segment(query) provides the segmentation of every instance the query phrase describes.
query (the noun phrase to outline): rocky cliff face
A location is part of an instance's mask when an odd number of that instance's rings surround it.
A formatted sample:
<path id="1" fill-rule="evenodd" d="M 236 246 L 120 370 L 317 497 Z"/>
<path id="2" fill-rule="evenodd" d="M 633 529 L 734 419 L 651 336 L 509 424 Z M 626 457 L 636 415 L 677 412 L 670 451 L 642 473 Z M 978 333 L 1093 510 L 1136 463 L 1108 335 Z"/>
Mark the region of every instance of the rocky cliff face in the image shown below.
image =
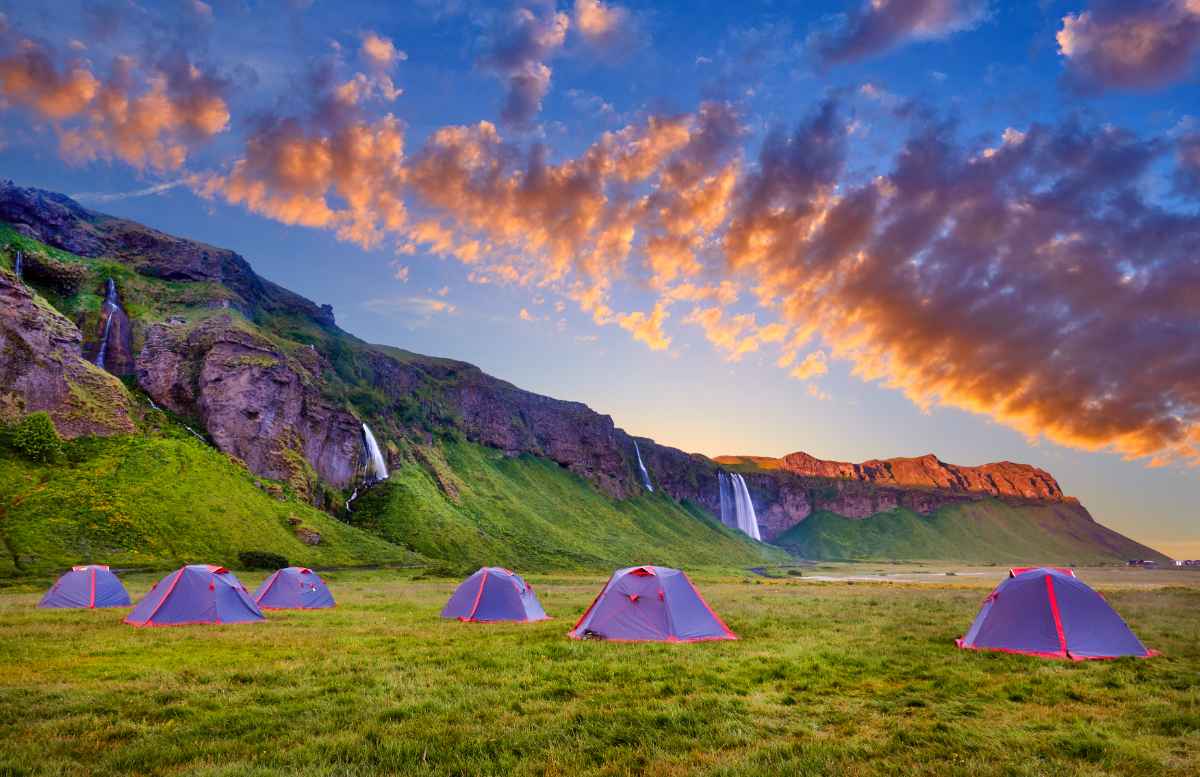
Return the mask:
<path id="1" fill-rule="evenodd" d="M 1065 497 L 1055 478 L 1043 470 L 1029 465 L 1009 462 L 992 463 L 979 466 L 961 466 L 942 462 L 933 453 L 918 457 L 867 461 L 859 464 L 821 460 L 803 452 L 788 454 L 779 461 L 782 468 L 797 475 L 861 481 L 883 485 L 925 488 L 982 493 L 1031 499 L 1060 500 Z"/>
<path id="2" fill-rule="evenodd" d="M 220 316 L 192 325 L 180 320 L 160 323 L 149 328 L 145 345 L 136 360 L 138 383 L 155 401 L 184 417 L 198 419 L 220 449 L 242 460 L 255 473 L 305 487 L 306 463 L 321 480 L 340 488 L 352 483 L 363 463 L 362 429 L 358 418 L 323 398 L 315 383 L 322 366 L 314 350 L 308 363 L 287 356 L 268 339 L 237 325 L 231 316 Z"/>
<path id="3" fill-rule="evenodd" d="M 9 223 L 19 232 L 51 246 L 85 257 L 105 257 L 119 261 L 148 276 L 177 281 L 199 281 L 220 283 L 236 295 L 232 306 L 249 315 L 261 310 L 298 312 L 323 325 L 332 326 L 334 322 L 331 308 L 314 303 L 258 276 L 244 258 L 232 251 L 169 235 L 137 223 L 86 209 L 65 195 L 32 188 L 17 187 L 12 181 L 0 181 L 0 222 Z"/>
<path id="4" fill-rule="evenodd" d="M 29 412 L 48 411 L 61 435 L 68 437 L 90 434 L 131 433 L 135 431 L 131 397 L 118 379 L 91 364 L 82 357 L 82 334 L 72 322 L 35 297 L 26 285 L 4 270 L 0 275 L 0 415 L 9 421 Z"/>

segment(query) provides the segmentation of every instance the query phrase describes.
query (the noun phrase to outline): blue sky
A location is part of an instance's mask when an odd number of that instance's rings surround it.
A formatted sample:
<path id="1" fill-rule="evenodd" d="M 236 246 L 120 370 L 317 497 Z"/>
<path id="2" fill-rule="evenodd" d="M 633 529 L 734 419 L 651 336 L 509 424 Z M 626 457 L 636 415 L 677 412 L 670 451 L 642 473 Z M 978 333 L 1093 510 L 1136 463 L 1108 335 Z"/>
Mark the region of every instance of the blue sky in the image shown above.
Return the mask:
<path id="1" fill-rule="evenodd" d="M 340 325 L 364 339 L 470 361 L 527 389 L 586 402 L 629 431 L 704 454 L 808 452 L 842 460 L 935 453 L 953 463 L 1019 460 L 1046 468 L 1102 522 L 1168 552 L 1199 557 L 1200 360 L 1185 336 L 1198 335 L 1200 281 L 1189 246 L 1198 246 L 1200 145 L 1200 8 L 1189 2 L 1003 4 L 979 0 L 877 3 L 739 4 L 247 2 L 0 3 L 6 19 L 0 69 L 4 174 L 20 183 L 74 194 L 91 207 L 237 250 L 263 275 L 335 309 Z M 859 200 L 873 213 L 856 248 L 825 261 L 814 257 L 843 206 Z M 621 166 L 660 141 L 667 150 L 636 175 Z M 1131 51 L 1120 31 L 1141 25 L 1151 49 Z M 625 232 L 635 236 L 617 257 L 597 246 Z M 342 148 L 371 136 L 366 157 L 348 163 Z M 159 94 L 139 122 L 137 99 Z M 443 247 L 428 239 L 432 223 L 446 235 Z"/>

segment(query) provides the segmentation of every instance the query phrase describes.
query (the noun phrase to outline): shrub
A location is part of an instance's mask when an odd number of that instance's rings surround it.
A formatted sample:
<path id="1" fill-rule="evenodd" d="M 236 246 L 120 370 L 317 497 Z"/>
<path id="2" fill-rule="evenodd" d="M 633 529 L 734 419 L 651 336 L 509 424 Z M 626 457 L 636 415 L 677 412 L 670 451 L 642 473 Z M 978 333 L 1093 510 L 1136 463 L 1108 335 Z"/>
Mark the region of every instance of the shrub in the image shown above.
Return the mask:
<path id="1" fill-rule="evenodd" d="M 251 569 L 267 569 L 272 570 L 284 568 L 290 566 L 287 558 L 279 554 L 265 551 L 242 551 L 237 555 L 242 568 Z"/>
<path id="2" fill-rule="evenodd" d="M 42 411 L 29 414 L 13 428 L 8 436 L 10 445 L 33 461 L 41 463 L 51 463 L 60 457 L 63 449 L 61 439 L 48 413 Z"/>

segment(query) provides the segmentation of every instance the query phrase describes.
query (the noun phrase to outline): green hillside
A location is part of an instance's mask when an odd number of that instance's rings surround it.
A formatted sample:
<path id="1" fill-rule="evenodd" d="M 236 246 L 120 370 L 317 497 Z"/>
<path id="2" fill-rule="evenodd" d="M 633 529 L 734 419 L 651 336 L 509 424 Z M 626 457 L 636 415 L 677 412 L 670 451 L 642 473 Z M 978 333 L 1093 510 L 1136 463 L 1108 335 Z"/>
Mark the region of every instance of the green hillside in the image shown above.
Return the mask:
<path id="1" fill-rule="evenodd" d="M 900 509 L 856 521 L 826 512 L 816 512 L 777 538 L 774 543 L 802 558 L 835 560 L 864 559 L 923 560 L 937 559 L 969 562 L 1082 564 L 1112 562 L 1135 558 L 1166 560 L 1163 555 L 1086 518 L 1072 503 L 1013 506 L 995 499 L 942 508 L 929 517 Z"/>
<path id="2" fill-rule="evenodd" d="M 463 442 L 448 442 L 439 447 L 421 449 L 422 464 L 393 470 L 390 481 L 374 486 L 355 502 L 350 521 L 416 552 L 467 568 L 487 563 L 523 568 L 606 568 L 637 563 L 697 566 L 742 566 L 783 559 L 787 554 L 752 541 L 728 528 L 697 507 L 678 504 L 666 496 L 649 495 L 618 502 L 605 496 L 582 478 L 545 459 L 527 455 L 512 458 L 494 450 Z"/>
<path id="3" fill-rule="evenodd" d="M 168 567 L 183 563 L 237 564 L 239 551 L 271 551 L 303 565 L 340 565 L 419 561 L 418 557 L 285 495 L 281 486 L 257 478 L 219 452 L 189 437 L 148 435 L 82 439 L 65 443 L 63 461 L 52 465 L 35 464 L 11 449 L 0 449 L 0 576 L 51 572 L 75 563 L 90 562 L 131 566 Z M 311 547 L 298 538 L 297 529 L 320 533 L 320 544 Z"/>
<path id="4" fill-rule="evenodd" d="M 65 443 L 62 459 L 53 465 L 35 464 L 11 449 L 0 447 L 0 576 L 49 573 L 82 561 L 159 568 L 204 561 L 236 566 L 241 550 L 278 552 L 294 563 L 316 566 L 438 562 L 439 567 L 456 571 L 490 563 L 531 569 L 606 568 L 638 562 L 729 567 L 783 559 L 783 552 L 747 540 L 696 509 L 685 508 L 662 496 L 616 502 L 604 496 L 583 479 L 550 462 L 530 456 L 514 458 L 466 442 L 423 450 L 425 464 L 398 468 L 390 481 L 374 486 L 355 502 L 351 526 L 290 496 L 285 486 L 257 478 L 226 456 L 189 436 L 148 434 L 144 436 L 81 439 Z M 322 538 L 317 546 L 299 540 L 298 530 L 316 531 Z M 449 497 L 438 484 L 439 478 L 456 496 Z"/>

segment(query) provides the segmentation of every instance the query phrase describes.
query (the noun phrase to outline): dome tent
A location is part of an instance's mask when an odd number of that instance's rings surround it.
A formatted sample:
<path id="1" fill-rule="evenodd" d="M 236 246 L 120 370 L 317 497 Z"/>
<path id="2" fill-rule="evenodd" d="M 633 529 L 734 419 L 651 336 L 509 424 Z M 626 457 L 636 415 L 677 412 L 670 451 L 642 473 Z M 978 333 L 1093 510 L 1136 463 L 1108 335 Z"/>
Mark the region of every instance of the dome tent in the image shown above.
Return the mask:
<path id="1" fill-rule="evenodd" d="M 118 577 L 105 565 L 77 565 L 61 576 L 47 592 L 38 604 L 38 608 L 100 608 L 129 606 L 131 602 L 129 595 Z"/>
<path id="2" fill-rule="evenodd" d="M 506 621 L 525 622 L 540 621 L 548 618 L 531 586 L 518 575 L 511 571 L 500 567 L 484 567 L 478 570 L 459 585 L 446 604 L 441 614 L 442 618 L 454 618 L 466 622 L 489 622 Z"/>
<path id="3" fill-rule="evenodd" d="M 212 565 L 188 565 L 159 580 L 123 622 L 136 626 L 167 626 L 193 624 L 215 624 L 252 622 L 264 620 L 261 611 L 233 573 L 223 567 Z"/>
<path id="4" fill-rule="evenodd" d="M 288 567 L 277 571 L 263 581 L 255 593 L 253 599 L 260 609 L 313 609 L 330 608 L 335 606 L 334 599 L 322 578 L 310 569 L 301 567 Z"/>
<path id="5" fill-rule="evenodd" d="M 967 634 L 955 642 L 959 648 L 996 651 L 1075 660 L 1102 659 L 1126 656 L 1150 657 L 1157 654 L 1144 646 L 1100 594 L 1075 577 L 1071 570 L 1041 567 L 1012 569 L 1009 577 L 988 595 Z"/>
<path id="6" fill-rule="evenodd" d="M 655 566 L 640 566 L 617 570 L 571 631 L 570 636 L 577 639 L 596 638 L 619 641 L 648 641 L 687 642 L 738 639 L 735 635 L 710 608 L 685 573 L 679 570 Z"/>

